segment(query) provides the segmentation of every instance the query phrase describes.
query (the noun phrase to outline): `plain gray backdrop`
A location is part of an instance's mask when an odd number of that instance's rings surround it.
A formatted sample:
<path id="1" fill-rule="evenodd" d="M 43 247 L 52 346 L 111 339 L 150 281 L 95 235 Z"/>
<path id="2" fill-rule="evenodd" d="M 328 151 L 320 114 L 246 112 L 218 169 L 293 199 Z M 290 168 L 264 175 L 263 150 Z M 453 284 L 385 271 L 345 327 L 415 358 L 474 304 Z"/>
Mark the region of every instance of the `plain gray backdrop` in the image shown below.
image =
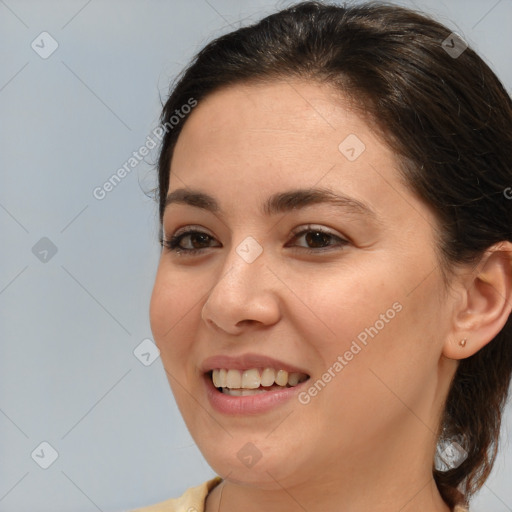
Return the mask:
<path id="1" fill-rule="evenodd" d="M 161 94 L 165 98 L 170 82 L 206 41 L 294 2 L 270 0 L 243 1 L 229 0 L 97 0 L 45 1 L 0 0 L 0 90 L 1 148 L 0 222 L 1 230 L 0 281 L 0 512 L 57 512 L 120 511 L 168 499 L 214 475 L 195 446 L 177 410 L 159 358 L 154 359 L 148 315 L 149 300 L 159 254 L 157 209 L 148 193 L 154 185 L 155 149 L 99 200 L 94 193 L 144 145 L 158 121 Z M 512 0 L 403 0 L 400 4 L 421 9 L 463 36 L 493 68 L 510 92 L 512 84 Z M 503 512 L 512 510 L 512 451 L 509 440 L 512 423 L 509 403 L 502 430 L 502 448 L 491 477 L 473 504 L 472 512 Z"/>

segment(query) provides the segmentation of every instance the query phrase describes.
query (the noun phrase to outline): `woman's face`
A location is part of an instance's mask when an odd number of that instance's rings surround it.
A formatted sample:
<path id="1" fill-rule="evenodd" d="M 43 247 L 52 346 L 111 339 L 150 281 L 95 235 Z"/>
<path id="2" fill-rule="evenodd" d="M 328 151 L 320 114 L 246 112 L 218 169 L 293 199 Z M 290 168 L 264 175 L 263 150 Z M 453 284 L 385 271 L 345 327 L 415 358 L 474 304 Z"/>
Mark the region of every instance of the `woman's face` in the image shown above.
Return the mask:
<path id="1" fill-rule="evenodd" d="M 444 288 L 434 247 L 435 220 L 430 209 L 400 182 L 394 155 L 365 122 L 325 86 L 297 81 L 230 87 L 210 95 L 196 107 L 184 125 L 175 149 L 170 170 L 169 200 L 163 220 L 164 240 L 180 235 L 175 248 L 162 251 L 151 303 L 151 325 L 176 401 L 193 438 L 214 470 L 227 479 L 271 489 L 296 486 L 308 480 L 353 479 L 394 463 L 394 477 L 404 472 L 406 479 L 423 471 L 430 476 L 438 418 L 456 363 L 441 356 L 450 327 L 451 302 Z M 212 369 L 219 389 L 212 384 Z"/>

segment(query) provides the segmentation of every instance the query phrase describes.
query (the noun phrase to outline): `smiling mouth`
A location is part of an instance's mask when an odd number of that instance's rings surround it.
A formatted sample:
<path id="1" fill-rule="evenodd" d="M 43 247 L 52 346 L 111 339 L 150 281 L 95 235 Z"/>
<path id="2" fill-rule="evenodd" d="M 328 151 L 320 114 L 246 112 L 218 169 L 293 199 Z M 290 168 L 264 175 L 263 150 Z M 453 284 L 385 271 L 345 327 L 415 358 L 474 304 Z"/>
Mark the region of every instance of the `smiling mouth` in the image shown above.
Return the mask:
<path id="1" fill-rule="evenodd" d="M 236 369 L 214 369 L 207 374 L 212 381 L 217 390 L 225 394 L 233 396 L 248 396 L 275 390 L 280 390 L 296 386 L 301 383 L 309 379 L 309 375 L 295 372 L 290 373 L 284 370 L 276 369 L 275 368 L 254 368 L 241 371 Z"/>

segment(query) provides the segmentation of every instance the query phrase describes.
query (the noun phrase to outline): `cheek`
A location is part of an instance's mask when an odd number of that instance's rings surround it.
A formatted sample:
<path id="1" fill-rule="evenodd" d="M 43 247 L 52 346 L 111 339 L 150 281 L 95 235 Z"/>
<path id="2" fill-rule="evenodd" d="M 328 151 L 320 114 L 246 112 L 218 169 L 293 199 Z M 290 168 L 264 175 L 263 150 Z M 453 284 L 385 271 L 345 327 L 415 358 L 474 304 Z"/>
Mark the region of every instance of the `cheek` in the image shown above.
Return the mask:
<path id="1" fill-rule="evenodd" d="M 393 261 L 386 264 L 360 267 L 355 271 L 346 268 L 342 271 L 329 272 L 329 280 L 317 275 L 315 279 L 303 279 L 296 295 L 302 297 L 309 310 L 306 315 L 300 317 L 301 329 L 310 346 L 318 356 L 319 368 L 322 372 L 332 367 L 341 355 L 343 359 L 343 371 L 337 364 L 338 374 L 343 373 L 354 386 L 361 386 L 358 375 L 366 374 L 371 369 L 406 379 L 419 380 L 434 369 L 439 356 L 434 343 L 442 337 L 442 303 L 440 297 L 440 281 L 435 272 L 414 288 L 414 283 L 422 280 L 417 276 L 426 276 L 426 265 L 416 271 L 403 263 Z"/>
<path id="2" fill-rule="evenodd" d="M 414 404 L 414 411 L 422 417 L 427 417 L 430 412 L 427 405 L 432 399 L 429 389 L 439 356 L 433 343 L 436 316 L 440 310 L 434 287 L 427 285 L 408 296 L 402 291 L 400 282 L 385 282 L 370 278 L 360 279 L 357 285 L 345 279 L 339 279 L 344 285 L 337 289 L 323 288 L 323 309 L 318 310 L 319 315 L 334 333 L 327 337 L 314 336 L 313 321 L 309 322 L 307 336 L 319 357 L 315 378 L 321 380 L 311 392 L 316 395 L 311 401 L 312 407 L 326 423 L 339 425 L 341 439 L 350 439 L 356 446 L 358 441 L 354 436 L 364 424 L 368 435 L 380 439 L 384 432 L 391 432 L 403 420 L 412 415 L 404 404 Z"/>
<path id="3" fill-rule="evenodd" d="M 332 358 L 332 352 L 338 354 L 348 350 L 353 340 L 358 339 L 364 342 L 376 328 L 379 333 L 387 328 L 400 315 L 400 296 L 394 283 L 385 282 L 383 276 L 387 272 L 378 272 L 375 266 L 366 268 L 345 266 L 334 267 L 296 279 L 297 286 L 293 290 L 307 308 L 299 318 L 308 339 L 318 347 L 318 352 L 328 355 Z M 297 301 L 297 308 L 304 309 Z"/>
<path id="4" fill-rule="evenodd" d="M 167 352 L 180 353 L 189 344 L 187 338 L 187 331 L 190 335 L 194 332 L 190 328 L 191 319 L 196 317 L 200 308 L 201 288 L 196 281 L 193 286 L 189 277 L 179 273 L 170 271 L 162 261 L 157 272 L 150 302 L 150 322 L 155 341 L 160 351 L 165 364 Z"/>
<path id="5" fill-rule="evenodd" d="M 196 359 L 193 352 L 195 347 L 194 340 L 200 319 L 201 298 L 204 294 L 197 280 L 193 280 L 194 286 L 190 284 L 190 277 L 167 268 L 165 264 L 161 262 L 158 269 L 150 303 L 150 322 L 155 342 L 160 351 L 161 360 L 170 386 L 178 407 L 185 418 L 189 417 L 191 409 L 190 393 L 191 384 L 197 376 L 195 367 L 189 362 Z"/>

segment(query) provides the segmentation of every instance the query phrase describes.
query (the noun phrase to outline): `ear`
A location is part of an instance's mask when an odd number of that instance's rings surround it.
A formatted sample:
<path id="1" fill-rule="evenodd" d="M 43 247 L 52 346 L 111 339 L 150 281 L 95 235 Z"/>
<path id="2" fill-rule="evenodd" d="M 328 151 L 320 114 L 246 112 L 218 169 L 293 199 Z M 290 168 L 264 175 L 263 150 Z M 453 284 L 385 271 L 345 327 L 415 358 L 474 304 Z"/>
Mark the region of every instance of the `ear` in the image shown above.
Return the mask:
<path id="1" fill-rule="evenodd" d="M 470 271 L 456 277 L 455 288 L 460 299 L 454 311 L 451 331 L 445 342 L 442 354 L 446 357 L 452 359 L 463 359 L 476 353 L 494 338 L 501 330 L 509 318 L 512 308 L 512 242 L 501 242 L 492 246 L 484 253 L 477 266 Z M 461 346 L 460 341 L 466 339 L 465 346 Z"/>

